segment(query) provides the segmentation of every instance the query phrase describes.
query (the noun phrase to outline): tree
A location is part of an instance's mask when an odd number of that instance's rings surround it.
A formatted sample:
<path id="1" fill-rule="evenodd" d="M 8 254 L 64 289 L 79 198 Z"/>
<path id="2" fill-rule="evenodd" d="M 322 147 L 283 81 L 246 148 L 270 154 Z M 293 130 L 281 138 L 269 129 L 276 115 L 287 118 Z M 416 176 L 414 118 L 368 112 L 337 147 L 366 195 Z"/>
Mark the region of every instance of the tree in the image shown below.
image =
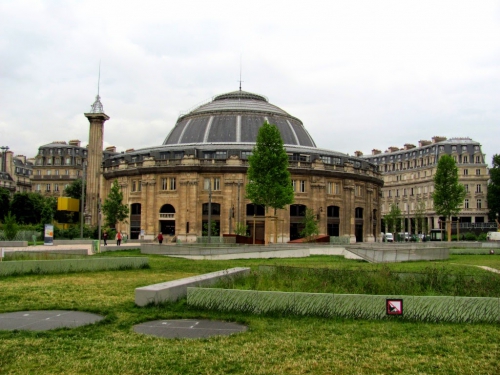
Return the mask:
<path id="1" fill-rule="evenodd" d="M 319 234 L 318 221 L 315 214 L 313 210 L 307 207 L 305 215 L 303 220 L 304 228 L 300 233 L 300 235 L 304 238 L 306 238 L 308 242 L 310 242 L 314 240 Z"/>
<path id="2" fill-rule="evenodd" d="M 78 199 L 80 200 L 82 196 L 82 189 L 83 181 L 81 178 L 75 180 L 64 189 L 64 195 L 71 198 Z M 84 193 L 84 198 L 85 196 L 85 191 Z"/>
<path id="3" fill-rule="evenodd" d="M 294 193 L 290 175 L 288 168 L 288 156 L 284 147 L 280 132 L 276 126 L 265 122 L 258 132 L 256 143 L 252 153 L 249 157 L 249 166 L 247 174 L 249 182 L 246 187 L 246 198 L 255 204 L 265 206 L 267 213 L 269 207 L 276 209 L 282 209 L 287 205 L 293 203 Z"/>
<path id="4" fill-rule="evenodd" d="M 490 182 L 488 183 L 487 198 L 487 202 L 489 210 L 489 218 L 491 221 L 498 220 L 497 215 L 500 215 L 500 155 L 495 154 L 492 159 L 492 166 L 489 171 L 490 175 Z"/>
<path id="5" fill-rule="evenodd" d="M 3 229 L 4 230 L 4 234 L 7 240 L 10 241 L 14 240 L 18 232 L 18 224 L 17 226 L 15 215 L 12 215 L 10 210 L 6 216 L 5 214 Z"/>
<path id="6" fill-rule="evenodd" d="M 448 241 L 451 241 L 451 217 L 458 214 L 461 211 L 466 193 L 464 185 L 459 183 L 458 174 L 458 169 L 454 160 L 450 155 L 444 155 L 439 158 L 436 172 L 434 176 L 434 188 L 433 199 L 435 211 L 438 215 L 446 217 L 448 223 L 447 227 L 448 237 Z"/>
<path id="7" fill-rule="evenodd" d="M 105 225 L 111 228 L 114 228 L 117 222 L 122 222 L 127 218 L 129 213 L 129 209 L 127 205 L 122 204 L 123 198 L 123 193 L 122 193 L 117 180 L 114 180 L 112 185 L 108 197 L 104 201 L 102 206 L 102 210 L 105 215 Z"/>
<path id="8" fill-rule="evenodd" d="M 390 212 L 385 215 L 384 216 L 384 220 L 386 229 L 386 233 L 392 233 L 394 234 L 400 231 L 401 229 L 401 225 L 402 213 L 401 211 L 397 205 L 393 203 L 392 205 L 391 203 Z M 394 230 L 391 232 L 391 228 Z"/>
<path id="9" fill-rule="evenodd" d="M 9 211 L 10 207 L 10 194 L 8 190 L 0 187 L 0 221 L 2 221 Z"/>
<path id="10" fill-rule="evenodd" d="M 425 210 L 426 212 L 425 203 L 421 201 L 417 203 L 415 211 L 415 216 L 416 232 L 420 231 L 425 234 L 427 233 L 427 221 L 425 217 Z"/>
<path id="11" fill-rule="evenodd" d="M 219 236 L 219 227 L 216 221 L 211 220 L 211 222 L 210 233 L 211 237 L 215 237 Z M 202 236 L 208 236 L 208 222 L 207 222 L 203 224 Z"/>

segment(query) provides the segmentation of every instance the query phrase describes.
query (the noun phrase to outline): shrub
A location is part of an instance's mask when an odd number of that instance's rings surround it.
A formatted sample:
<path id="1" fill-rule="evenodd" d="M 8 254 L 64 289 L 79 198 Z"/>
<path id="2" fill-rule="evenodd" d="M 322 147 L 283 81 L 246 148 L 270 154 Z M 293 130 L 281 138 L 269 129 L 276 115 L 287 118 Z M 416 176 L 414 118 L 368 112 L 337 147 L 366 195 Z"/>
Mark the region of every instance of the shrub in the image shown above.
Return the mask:
<path id="1" fill-rule="evenodd" d="M 4 230 L 4 234 L 7 239 L 7 240 L 11 241 L 15 239 L 18 232 L 18 224 L 17 226 L 15 215 L 12 215 L 10 211 L 9 212 L 6 216 L 5 215 L 3 228 Z"/>
<path id="2" fill-rule="evenodd" d="M 474 235 L 476 234 L 472 232 L 469 232 L 465 233 L 465 239 L 468 241 L 476 241 L 477 239 L 476 235 Z"/>
<path id="3" fill-rule="evenodd" d="M 487 233 L 483 233 L 485 232 L 481 233 L 480 233 L 477 238 L 478 241 L 486 241 L 487 239 Z"/>

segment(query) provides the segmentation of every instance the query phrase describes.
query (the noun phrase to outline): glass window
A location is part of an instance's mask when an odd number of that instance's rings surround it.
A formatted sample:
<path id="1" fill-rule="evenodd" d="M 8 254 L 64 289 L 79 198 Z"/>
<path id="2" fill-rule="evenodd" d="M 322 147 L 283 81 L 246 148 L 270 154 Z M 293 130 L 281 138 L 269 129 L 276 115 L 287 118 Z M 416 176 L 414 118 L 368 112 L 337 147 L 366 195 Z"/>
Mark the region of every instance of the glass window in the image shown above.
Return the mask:
<path id="1" fill-rule="evenodd" d="M 176 179 L 177 178 L 174 177 L 170 178 L 170 190 L 176 190 Z"/>
<path id="2" fill-rule="evenodd" d="M 213 190 L 215 191 L 219 191 L 220 189 L 220 177 L 219 179 L 218 177 L 213 179 Z"/>
<path id="3" fill-rule="evenodd" d="M 467 209 L 469 208 L 469 199 L 465 199 L 464 204 L 464 208 Z"/>
<path id="4" fill-rule="evenodd" d="M 477 208 L 480 209 L 482 208 L 482 201 L 481 199 L 477 199 Z"/>
<path id="5" fill-rule="evenodd" d="M 481 170 L 480 169 L 476 169 L 476 175 L 480 175 L 481 174 Z"/>
<path id="6" fill-rule="evenodd" d="M 165 178 L 161 178 L 161 190 L 167 190 L 167 179 Z"/>
<path id="7" fill-rule="evenodd" d="M 301 180 L 300 183 L 300 192 L 305 192 L 306 190 L 306 182 L 305 180 Z"/>
<path id="8" fill-rule="evenodd" d="M 466 176 L 468 175 L 468 169 L 464 169 L 463 171 L 463 175 Z"/>

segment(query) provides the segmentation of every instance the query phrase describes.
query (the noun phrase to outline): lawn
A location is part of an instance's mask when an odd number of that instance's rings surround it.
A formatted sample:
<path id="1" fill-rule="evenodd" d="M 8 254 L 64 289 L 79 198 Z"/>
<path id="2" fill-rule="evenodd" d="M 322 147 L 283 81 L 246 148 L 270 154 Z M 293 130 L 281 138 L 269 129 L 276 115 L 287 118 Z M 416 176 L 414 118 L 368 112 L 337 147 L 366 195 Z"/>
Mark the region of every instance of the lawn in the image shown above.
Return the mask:
<path id="1" fill-rule="evenodd" d="M 137 287 L 232 267 L 249 266 L 255 269 L 259 264 L 370 270 L 382 267 L 336 257 L 317 256 L 299 259 L 200 261 L 150 256 L 150 269 L 52 275 L 27 275 L 0 279 L 0 312 L 46 309 L 74 309 L 102 314 L 107 318 L 98 324 L 69 330 L 64 329 L 44 332 L 0 331 L 0 373 L 5 374 L 229 374 L 384 374 L 388 373 L 411 374 L 498 374 L 500 370 L 500 324 L 441 324 L 272 316 L 254 316 L 235 313 L 209 312 L 190 308 L 182 301 L 157 307 L 138 308 L 134 304 L 134 291 Z M 170 318 L 203 318 L 235 321 L 247 324 L 250 330 L 238 335 L 198 340 L 168 340 L 134 333 L 131 326 L 145 321 Z M 482 265 L 500 269 L 500 256 L 477 256 L 461 255 L 444 262 L 417 262 L 389 265 L 393 270 L 419 272 L 433 266 L 459 273 L 468 272 L 479 275 L 487 273 L 473 265 Z M 138 250 L 102 254 L 102 256 L 124 256 L 139 255 Z"/>

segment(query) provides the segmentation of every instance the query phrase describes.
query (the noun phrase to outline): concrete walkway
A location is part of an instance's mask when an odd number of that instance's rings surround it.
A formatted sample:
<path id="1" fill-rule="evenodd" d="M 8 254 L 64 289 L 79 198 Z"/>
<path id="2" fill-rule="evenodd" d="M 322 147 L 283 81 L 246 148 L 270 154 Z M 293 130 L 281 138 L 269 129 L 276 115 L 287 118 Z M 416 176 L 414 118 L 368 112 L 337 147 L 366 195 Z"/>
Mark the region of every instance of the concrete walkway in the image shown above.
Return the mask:
<path id="1" fill-rule="evenodd" d="M 88 255 L 93 255 L 92 244 L 80 244 L 76 243 L 69 245 L 41 245 L 22 247 L 5 247 L 4 252 L 23 251 L 29 252 L 38 251 L 42 252 L 45 251 L 56 251 L 74 250 L 72 251 L 81 250 L 86 250 Z M 126 250 L 135 249 L 140 249 L 141 243 L 128 243 L 117 246 L 116 242 L 110 243 L 109 241 L 107 246 L 101 245 L 101 252 L 112 251 Z"/>
<path id="2" fill-rule="evenodd" d="M 40 310 L 36 311 L 23 311 L 0 314 L 0 330 L 21 330 L 42 331 L 60 328 L 72 328 L 95 323 L 105 318 L 103 316 L 91 313 L 76 311 L 54 310 Z"/>
<path id="3" fill-rule="evenodd" d="M 500 274 L 500 270 L 493 268 L 485 266 L 475 266 L 491 272 Z"/>

